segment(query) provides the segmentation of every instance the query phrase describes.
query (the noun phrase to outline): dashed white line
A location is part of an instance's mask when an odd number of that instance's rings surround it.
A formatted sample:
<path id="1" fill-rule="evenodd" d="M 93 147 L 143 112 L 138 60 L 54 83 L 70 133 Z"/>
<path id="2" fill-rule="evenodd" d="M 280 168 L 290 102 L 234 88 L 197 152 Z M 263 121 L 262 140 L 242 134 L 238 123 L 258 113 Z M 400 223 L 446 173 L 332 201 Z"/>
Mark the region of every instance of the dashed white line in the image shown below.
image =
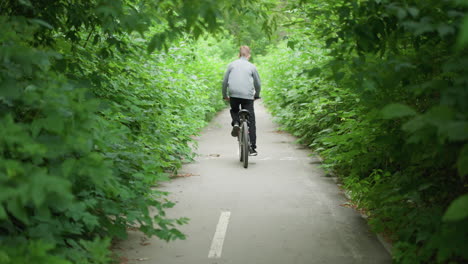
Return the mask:
<path id="1" fill-rule="evenodd" d="M 225 238 L 228 225 L 230 216 L 231 213 L 228 211 L 224 211 L 226 212 L 221 212 L 221 213 L 212 242 L 210 250 L 208 254 L 208 258 L 220 258 L 221 256 L 224 240 Z"/>

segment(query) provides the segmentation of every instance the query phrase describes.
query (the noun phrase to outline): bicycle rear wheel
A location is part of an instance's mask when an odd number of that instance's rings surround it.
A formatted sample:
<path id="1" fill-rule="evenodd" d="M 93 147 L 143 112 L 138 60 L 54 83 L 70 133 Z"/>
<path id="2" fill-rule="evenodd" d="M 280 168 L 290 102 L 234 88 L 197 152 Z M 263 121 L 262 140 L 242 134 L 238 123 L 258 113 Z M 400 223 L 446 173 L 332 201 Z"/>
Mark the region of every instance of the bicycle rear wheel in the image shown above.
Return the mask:
<path id="1" fill-rule="evenodd" d="M 243 160 L 243 146 L 242 131 L 239 131 L 239 133 L 237 137 L 238 141 L 238 147 L 239 159 L 241 163 Z"/>
<path id="2" fill-rule="evenodd" d="M 243 122 L 242 125 L 242 135 L 241 135 L 243 140 L 242 141 L 242 160 L 244 168 L 248 168 L 249 149 L 249 140 L 248 127 L 247 122 Z"/>

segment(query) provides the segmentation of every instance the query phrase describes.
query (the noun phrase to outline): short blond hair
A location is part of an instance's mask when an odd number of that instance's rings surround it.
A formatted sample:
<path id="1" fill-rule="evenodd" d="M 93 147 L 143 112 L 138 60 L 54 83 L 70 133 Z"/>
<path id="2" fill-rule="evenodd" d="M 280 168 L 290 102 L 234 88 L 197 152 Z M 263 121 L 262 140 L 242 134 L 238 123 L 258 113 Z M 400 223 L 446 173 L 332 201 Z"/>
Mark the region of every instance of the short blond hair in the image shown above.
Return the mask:
<path id="1" fill-rule="evenodd" d="M 239 56 L 242 57 L 249 57 L 251 53 L 251 51 L 249 47 L 247 46 L 241 46 L 239 52 Z"/>

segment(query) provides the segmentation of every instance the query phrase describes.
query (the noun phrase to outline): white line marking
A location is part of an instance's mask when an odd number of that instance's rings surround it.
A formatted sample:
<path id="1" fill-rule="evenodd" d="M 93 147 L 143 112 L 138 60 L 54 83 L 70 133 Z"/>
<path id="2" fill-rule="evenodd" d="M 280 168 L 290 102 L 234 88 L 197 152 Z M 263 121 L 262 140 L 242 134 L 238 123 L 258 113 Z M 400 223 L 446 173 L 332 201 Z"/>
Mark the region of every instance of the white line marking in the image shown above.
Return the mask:
<path id="1" fill-rule="evenodd" d="M 224 241 L 231 212 L 225 211 L 226 212 L 221 212 L 221 213 L 212 242 L 210 250 L 208 254 L 208 258 L 220 258 Z"/>

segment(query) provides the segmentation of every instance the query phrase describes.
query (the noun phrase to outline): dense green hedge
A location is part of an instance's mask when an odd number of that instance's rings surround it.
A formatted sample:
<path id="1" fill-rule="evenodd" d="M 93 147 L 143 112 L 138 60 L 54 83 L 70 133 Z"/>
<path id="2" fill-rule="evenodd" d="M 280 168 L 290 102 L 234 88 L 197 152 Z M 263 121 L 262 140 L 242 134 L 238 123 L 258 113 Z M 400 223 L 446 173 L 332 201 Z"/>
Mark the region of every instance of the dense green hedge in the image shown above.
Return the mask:
<path id="1" fill-rule="evenodd" d="M 176 227 L 188 220 L 166 218 L 164 210 L 174 204 L 165 198 L 165 193 L 153 188 L 158 182 L 166 180 L 185 162 L 193 157 L 192 149 L 193 137 L 211 116 L 224 105 L 219 92 L 219 85 L 226 63 L 220 58 L 223 52 L 215 40 L 194 41 L 184 37 L 182 32 L 191 30 L 190 25 L 179 30 L 169 49 L 149 54 L 147 50 L 168 42 L 151 36 L 167 35 L 162 22 L 156 28 L 150 28 L 148 23 L 153 19 L 138 9 L 157 14 L 158 10 L 132 6 L 126 1 L 63 1 L 51 3 L 20 1 L 4 1 L 0 6 L 0 170 L 0 263 L 108 263 L 111 258 L 109 247 L 112 238 L 124 238 L 128 227 L 137 227 L 147 235 L 155 235 L 166 241 L 185 237 Z M 200 18 L 192 21 L 196 26 L 207 25 Z M 177 16 L 179 27 L 183 18 Z"/>
<path id="2" fill-rule="evenodd" d="M 394 241 L 393 257 L 396 263 L 463 263 L 468 261 L 468 194 L 467 170 L 468 158 L 468 105 L 467 38 L 468 26 L 467 7 L 459 1 L 337 1 L 291 4 L 288 17 L 287 40 L 283 45 L 272 49 L 261 61 L 262 76 L 266 81 L 264 94 L 267 105 L 285 129 L 300 137 L 301 142 L 309 145 L 326 159 L 324 166 L 335 171 L 342 179 L 354 200 L 369 213 L 371 226 L 378 232 L 383 232 Z"/>

